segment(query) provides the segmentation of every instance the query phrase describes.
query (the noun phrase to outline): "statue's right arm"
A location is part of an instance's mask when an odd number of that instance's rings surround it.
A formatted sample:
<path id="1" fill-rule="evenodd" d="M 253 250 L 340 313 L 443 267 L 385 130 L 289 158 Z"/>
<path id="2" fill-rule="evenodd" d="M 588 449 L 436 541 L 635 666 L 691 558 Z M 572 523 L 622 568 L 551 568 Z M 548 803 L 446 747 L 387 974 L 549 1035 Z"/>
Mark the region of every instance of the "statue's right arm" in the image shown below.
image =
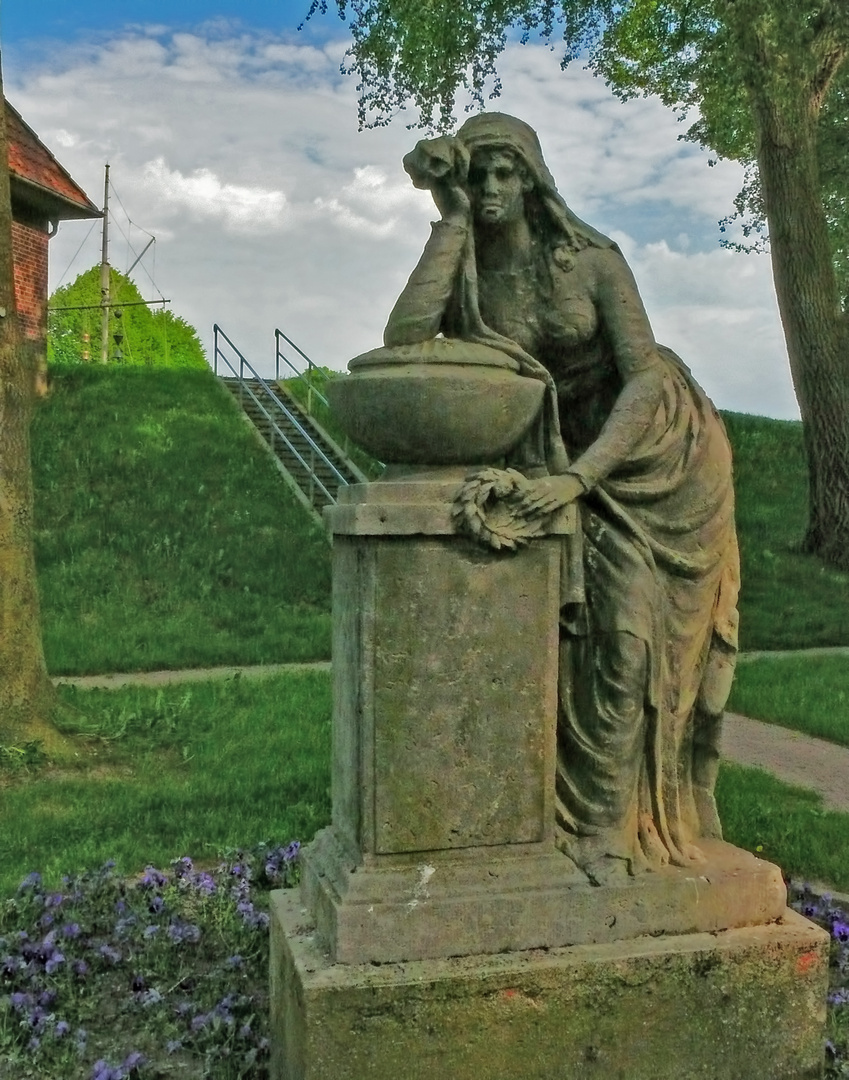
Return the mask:
<path id="1" fill-rule="evenodd" d="M 393 308 L 384 332 L 384 343 L 388 347 L 415 343 L 433 339 L 441 331 L 444 316 L 454 288 L 463 259 L 469 226 L 462 220 L 444 219 L 432 224 L 432 233 L 417 265 Z"/>

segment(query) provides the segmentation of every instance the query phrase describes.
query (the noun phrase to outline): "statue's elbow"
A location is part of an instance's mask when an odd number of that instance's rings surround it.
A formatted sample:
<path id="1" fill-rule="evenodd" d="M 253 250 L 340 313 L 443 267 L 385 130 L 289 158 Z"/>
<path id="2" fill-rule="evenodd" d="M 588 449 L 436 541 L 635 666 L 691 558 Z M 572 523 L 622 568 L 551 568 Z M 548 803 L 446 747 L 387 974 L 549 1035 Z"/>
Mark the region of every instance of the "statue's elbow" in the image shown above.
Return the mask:
<path id="1" fill-rule="evenodd" d="M 407 320 L 390 320 L 384 331 L 383 340 L 386 347 L 393 347 L 418 343 L 427 340 L 435 335 L 428 333 L 417 321 Z"/>

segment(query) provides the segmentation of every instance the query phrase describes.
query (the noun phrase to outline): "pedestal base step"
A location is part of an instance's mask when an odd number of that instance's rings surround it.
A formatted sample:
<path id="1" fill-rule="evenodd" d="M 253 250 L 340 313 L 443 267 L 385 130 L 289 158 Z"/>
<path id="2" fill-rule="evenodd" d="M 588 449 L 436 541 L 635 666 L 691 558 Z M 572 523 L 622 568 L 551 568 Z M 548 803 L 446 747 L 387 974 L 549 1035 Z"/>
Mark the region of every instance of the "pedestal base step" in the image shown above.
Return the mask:
<path id="1" fill-rule="evenodd" d="M 424 853 L 417 858 L 371 860 L 364 866 L 347 861 L 331 827 L 322 831 L 302 854 L 302 893 L 307 907 L 316 917 L 319 941 L 335 961 L 348 964 L 393 962 L 610 942 L 650 935 L 709 932 L 768 923 L 781 917 L 786 907 L 786 888 L 779 868 L 723 841 L 702 841 L 706 862 L 685 868 L 669 867 L 602 888 L 593 887 L 573 863 L 550 846 L 505 846 L 458 853 Z"/>
<path id="2" fill-rule="evenodd" d="M 272 992 L 272 1080 L 554 1080 L 812 1080 L 822 1073 L 829 935 L 789 909 L 776 924 L 750 928 L 515 953 L 380 965 L 334 965 L 316 945 L 313 927 L 296 891 L 272 894 L 271 988 Z"/>

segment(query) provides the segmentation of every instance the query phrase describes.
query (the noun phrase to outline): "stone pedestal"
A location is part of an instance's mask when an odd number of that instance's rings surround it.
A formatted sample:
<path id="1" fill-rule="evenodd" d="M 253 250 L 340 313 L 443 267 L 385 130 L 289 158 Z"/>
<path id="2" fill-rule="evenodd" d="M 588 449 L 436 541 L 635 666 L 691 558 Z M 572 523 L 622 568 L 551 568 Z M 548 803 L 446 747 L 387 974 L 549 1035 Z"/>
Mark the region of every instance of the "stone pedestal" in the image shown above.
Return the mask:
<path id="1" fill-rule="evenodd" d="M 383 965 L 334 965 L 316 942 L 311 918 L 295 894 L 274 893 L 272 913 L 272 1077 L 290 1080 L 641 1080 L 812 1080 L 822 1075 L 828 935 L 789 910 L 779 923 L 724 932 L 637 938 L 626 942 Z"/>
<path id="2" fill-rule="evenodd" d="M 562 567 L 575 522 L 574 507 L 562 512 L 552 535 L 514 553 L 493 552 L 456 533 L 450 505 L 468 469 L 444 469 L 349 489 L 328 516 L 334 533 L 334 652 L 333 821 L 303 853 L 301 897 L 275 894 L 272 915 L 273 1077 L 277 1080 L 444 1077 L 483 1080 L 593 1076 L 633 1080 L 690 1077 L 778 1080 L 819 1075 L 828 935 L 788 912 L 779 868 L 719 841 L 704 845 L 709 862 L 694 869 L 669 868 L 602 889 L 594 888 L 553 845 L 558 630 Z M 727 1043 L 733 1064 L 719 1068 L 716 1057 Z"/>
<path id="3" fill-rule="evenodd" d="M 569 879 L 569 863 L 553 848 L 554 784 L 561 536 L 547 538 L 512 554 L 488 550 L 454 531 L 450 504 L 467 470 L 441 470 L 441 477 L 378 483 L 350 490 L 329 516 L 334 532 L 334 651 L 333 822 L 304 853 L 302 892 L 317 920 L 319 936 L 335 960 L 347 963 L 516 948 L 512 914 L 489 906 L 499 855 L 508 859 L 504 873 L 522 893 L 530 880 L 556 889 Z M 470 921 L 462 902 L 476 892 L 484 903 Z M 574 530 L 574 518 L 566 513 L 559 525 L 560 534 Z M 429 899 L 436 888 L 446 900 L 438 907 Z"/>

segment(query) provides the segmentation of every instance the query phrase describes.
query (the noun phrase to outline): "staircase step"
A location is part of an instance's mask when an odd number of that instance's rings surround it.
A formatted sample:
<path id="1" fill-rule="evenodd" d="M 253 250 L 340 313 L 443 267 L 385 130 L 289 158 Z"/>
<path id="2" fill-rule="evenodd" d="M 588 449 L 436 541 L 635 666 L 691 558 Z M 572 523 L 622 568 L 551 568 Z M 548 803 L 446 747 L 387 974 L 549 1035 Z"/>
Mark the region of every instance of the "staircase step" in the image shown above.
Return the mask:
<path id="1" fill-rule="evenodd" d="M 326 442 L 297 402 L 287 398 L 284 404 L 293 416 L 287 416 L 277 399 L 269 393 L 260 381 L 251 379 L 241 382 L 235 378 L 222 378 L 225 387 L 239 402 L 242 409 L 261 435 L 278 460 L 318 511 L 335 502 L 338 488 L 360 481 L 352 463 Z M 250 389 L 262 405 L 257 403 L 246 388 Z M 309 434 L 309 439 L 298 428 Z"/>

